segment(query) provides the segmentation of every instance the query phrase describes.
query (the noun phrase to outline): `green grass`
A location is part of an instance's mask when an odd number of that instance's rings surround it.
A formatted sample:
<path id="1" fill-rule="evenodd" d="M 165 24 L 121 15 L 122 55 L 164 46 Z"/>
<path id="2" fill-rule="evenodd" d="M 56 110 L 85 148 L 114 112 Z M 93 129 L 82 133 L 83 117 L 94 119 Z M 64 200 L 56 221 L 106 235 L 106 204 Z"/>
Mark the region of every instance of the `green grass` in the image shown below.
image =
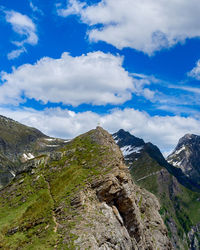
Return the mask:
<path id="1" fill-rule="evenodd" d="M 25 173 L 21 175 L 20 179 L 14 181 L 7 187 L 1 191 L 0 202 L 0 248 L 7 249 L 54 249 L 56 244 L 61 249 L 75 249 L 75 241 L 77 237 L 72 231 L 79 224 L 82 219 L 81 214 L 72 208 L 71 201 L 77 194 L 82 189 L 95 177 L 105 173 L 111 169 L 112 164 L 106 164 L 112 161 L 112 156 L 107 147 L 99 145 L 93 142 L 89 132 L 87 135 L 78 137 L 61 149 L 63 156 L 59 161 L 47 160 L 46 164 L 42 163 L 41 165 L 34 169 L 34 174 Z M 63 207 L 62 212 L 65 219 L 63 222 L 64 228 L 54 232 L 55 226 L 53 209 Z M 41 156 L 45 159 L 46 156 Z"/>
<path id="2" fill-rule="evenodd" d="M 155 195 L 156 195 L 160 202 L 161 206 L 160 213 L 167 227 L 169 237 L 173 236 L 169 226 L 170 218 L 176 223 L 178 235 L 179 235 L 180 239 L 184 239 L 184 233 L 188 233 L 192 226 L 200 222 L 200 204 L 199 200 L 200 198 L 200 194 L 192 191 L 178 184 L 178 191 L 172 194 L 173 178 L 169 174 L 168 178 L 165 178 L 165 182 L 160 182 L 157 175 L 153 175 L 144 179 L 137 181 L 137 180 L 154 172 L 156 172 L 162 169 L 160 165 L 148 156 L 145 152 L 137 161 L 133 162 L 131 170 L 131 174 L 133 178 L 137 185 L 141 187 L 146 189 Z"/>
<path id="3" fill-rule="evenodd" d="M 179 202 L 184 210 L 188 215 L 193 225 L 194 225 L 200 222 L 200 200 L 199 202 L 200 197 L 200 193 L 194 192 L 184 187 L 182 187 L 182 193 L 179 194 L 177 198 L 178 198 L 178 202 Z"/>
<path id="4" fill-rule="evenodd" d="M 139 179 L 161 170 L 162 168 L 158 163 L 151 158 L 149 156 L 147 153 L 144 153 L 139 159 L 132 164 L 131 169 L 130 171 L 133 179 L 136 183 L 138 185 L 141 187 L 146 189 L 156 195 L 157 193 L 158 195 L 158 189 L 157 176 L 155 175 L 150 176 L 142 180 L 139 180 Z"/>

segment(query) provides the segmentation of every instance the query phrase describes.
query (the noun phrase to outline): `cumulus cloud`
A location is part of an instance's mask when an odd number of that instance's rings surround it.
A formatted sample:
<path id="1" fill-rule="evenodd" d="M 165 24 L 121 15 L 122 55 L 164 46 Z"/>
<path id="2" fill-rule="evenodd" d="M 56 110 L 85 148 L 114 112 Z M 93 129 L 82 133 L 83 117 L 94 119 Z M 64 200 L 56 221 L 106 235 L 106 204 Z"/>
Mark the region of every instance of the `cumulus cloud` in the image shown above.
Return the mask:
<path id="1" fill-rule="evenodd" d="M 173 150 L 178 141 L 184 134 L 189 133 L 200 134 L 200 120 L 188 117 L 188 118 L 177 116 L 150 116 L 149 114 L 133 109 L 128 108 L 123 110 L 116 109 L 111 111 L 107 114 L 102 115 L 90 111 L 77 113 L 66 109 L 65 110 L 58 108 L 48 109 L 41 111 L 26 108 L 13 110 L 0 108 L 0 113 L 3 115 L 8 116 L 20 122 L 30 126 L 36 127 L 48 135 L 63 138 L 72 138 L 80 134 L 96 127 L 98 123 L 112 134 L 122 128 L 130 132 L 136 136 L 143 138 L 146 142 L 149 141 L 157 145 L 164 153 Z"/>
<path id="2" fill-rule="evenodd" d="M 0 87 L 0 103 L 3 104 L 7 103 L 14 104 L 18 104 L 25 100 L 21 97 L 27 98 L 31 98 L 44 103 L 50 102 L 67 104 L 75 106 L 84 103 L 88 103 L 97 105 L 114 104 L 120 104 L 132 98 L 132 92 L 143 95 L 152 98 L 153 93 L 143 90 L 145 84 L 149 84 L 148 81 L 141 79 L 134 79 L 122 66 L 123 58 L 119 56 L 115 56 L 110 54 L 106 54 L 102 52 L 95 52 L 75 57 L 70 56 L 68 53 L 63 53 L 60 59 L 43 58 L 33 65 L 29 64 L 22 65 L 11 73 L 1 72 L 1 79 L 3 83 Z"/>
<path id="3" fill-rule="evenodd" d="M 25 52 L 25 47 L 24 49 L 25 44 L 34 45 L 36 45 L 38 42 L 38 37 L 36 33 L 36 27 L 32 20 L 27 16 L 20 13 L 12 10 L 13 11 L 7 11 L 5 12 L 6 16 L 6 21 L 11 24 L 13 30 L 24 39 L 20 40 L 22 41 L 13 41 L 12 43 L 16 45 L 19 49 L 11 51 L 8 55 L 8 59 L 13 59 L 17 57 L 24 52 Z"/>
<path id="4" fill-rule="evenodd" d="M 198 0 L 177 0 L 173 1 L 163 0 L 122 0 L 102 0 L 96 4 L 88 5 L 86 3 L 75 0 L 69 0 L 66 8 L 58 8 L 58 14 L 64 17 L 74 14 L 80 15 L 82 21 L 92 27 L 88 30 L 89 39 L 92 41 L 104 41 L 113 45 L 120 49 L 128 47 L 138 50 L 151 55 L 155 52 L 164 48 L 169 48 L 178 43 L 178 42 L 182 42 L 189 38 L 200 37 L 200 31 L 199 27 L 200 19 L 200 4 Z"/>

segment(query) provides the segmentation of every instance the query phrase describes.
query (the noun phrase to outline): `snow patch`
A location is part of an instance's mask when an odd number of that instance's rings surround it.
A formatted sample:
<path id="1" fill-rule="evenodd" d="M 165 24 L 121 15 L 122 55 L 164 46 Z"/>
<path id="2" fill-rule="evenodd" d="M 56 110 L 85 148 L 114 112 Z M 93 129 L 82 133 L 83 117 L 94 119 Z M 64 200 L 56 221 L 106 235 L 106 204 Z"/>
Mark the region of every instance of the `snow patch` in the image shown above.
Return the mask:
<path id="1" fill-rule="evenodd" d="M 46 141 L 55 141 L 57 139 L 53 138 L 45 138 Z"/>
<path id="2" fill-rule="evenodd" d="M 121 140 L 118 139 L 116 139 L 114 140 L 116 144 Z"/>
<path id="3" fill-rule="evenodd" d="M 9 172 L 13 175 L 14 178 L 16 175 L 13 171 L 11 171 Z"/>
<path id="4" fill-rule="evenodd" d="M 53 145 L 47 144 L 44 146 L 51 147 L 58 147 L 60 145 Z"/>
<path id="5" fill-rule="evenodd" d="M 116 144 L 120 141 L 120 140 L 116 134 L 114 137 L 113 135 L 113 138 Z"/>
<path id="6" fill-rule="evenodd" d="M 181 167 L 181 161 L 174 161 L 173 164 L 175 167 Z"/>
<path id="7" fill-rule="evenodd" d="M 23 156 L 25 160 L 29 160 L 34 158 L 34 155 L 30 153 L 26 153 L 28 154 L 24 153 Z"/>
<path id="8" fill-rule="evenodd" d="M 180 153 L 181 152 L 186 149 L 185 145 L 183 145 L 180 149 L 175 151 L 172 155 L 176 154 L 174 155 L 176 155 Z"/>
<path id="9" fill-rule="evenodd" d="M 122 146 L 121 150 L 124 156 L 124 157 L 129 155 L 133 153 L 139 153 L 143 148 L 143 146 L 139 147 L 134 147 L 130 145 L 128 145 L 123 147 Z"/>
<path id="10" fill-rule="evenodd" d="M 181 165 L 183 160 L 177 161 L 179 160 L 173 161 L 175 160 L 171 159 L 167 161 L 175 167 L 180 168 L 183 172 L 184 174 L 186 170 L 182 165 Z"/>
<path id="11" fill-rule="evenodd" d="M 68 139 L 63 142 L 65 143 L 72 141 L 70 140 L 72 139 Z"/>

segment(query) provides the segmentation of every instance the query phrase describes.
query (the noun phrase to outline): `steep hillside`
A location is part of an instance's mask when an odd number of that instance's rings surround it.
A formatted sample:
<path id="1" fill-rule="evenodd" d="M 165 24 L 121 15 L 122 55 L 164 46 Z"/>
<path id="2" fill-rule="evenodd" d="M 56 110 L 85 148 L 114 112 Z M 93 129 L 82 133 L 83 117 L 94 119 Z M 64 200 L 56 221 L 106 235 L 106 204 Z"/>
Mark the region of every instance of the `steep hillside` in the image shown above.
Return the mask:
<path id="1" fill-rule="evenodd" d="M 0 154 L 0 188 L 1 188 L 10 182 L 15 176 L 15 172 L 13 170 L 15 167 L 13 163 L 8 159 L 4 156 Z"/>
<path id="2" fill-rule="evenodd" d="M 61 147 L 69 141 L 66 140 L 51 138 L 45 135 L 37 129 L 26 126 L 4 116 L 0 116 L 0 188 L 8 184 L 10 180 L 14 178 L 17 173 L 23 171 L 26 166 L 26 162 L 43 153 L 46 153 L 54 151 L 56 147 L 57 148 Z"/>
<path id="3" fill-rule="evenodd" d="M 127 168 L 123 162 L 123 157 L 118 147 L 110 135 L 100 127 L 98 128 L 76 138 L 61 149 L 53 153 L 36 158 L 29 161 L 29 166 L 24 173 L 19 174 L 7 187 L 0 191 L 0 248 L 5 249 L 108 249 L 124 249 L 128 250 L 137 249 L 173 249 L 167 235 L 167 230 L 159 213 L 160 206 L 154 195 L 134 184 Z"/>
<path id="4" fill-rule="evenodd" d="M 36 129 L 28 127 L 17 122 L 11 119 L 7 118 L 3 116 L 0 116 L 0 153 L 4 155 L 11 160 L 16 159 L 19 154 L 27 149 L 30 149 L 32 146 L 37 140 L 38 139 L 46 136 Z"/>
<path id="5" fill-rule="evenodd" d="M 200 221 L 200 193 L 192 191 L 192 189 L 196 188 L 187 176 L 183 175 L 182 171 L 178 169 L 178 170 L 166 162 L 159 149 L 154 145 L 150 143 L 145 143 L 131 134 L 122 130 L 112 135 L 113 137 L 122 150 L 124 154 L 126 164 L 128 165 L 133 179 L 135 183 L 156 195 L 160 202 L 161 206 L 160 212 L 168 228 L 169 234 L 175 248 L 178 249 L 197 249 L 199 236 L 200 231 L 196 230 L 192 237 L 190 237 L 192 228 L 196 226 Z M 185 186 L 180 185 L 180 183 L 184 184 Z M 137 144 L 139 140 L 141 143 Z M 192 188 L 190 190 L 186 187 Z"/>

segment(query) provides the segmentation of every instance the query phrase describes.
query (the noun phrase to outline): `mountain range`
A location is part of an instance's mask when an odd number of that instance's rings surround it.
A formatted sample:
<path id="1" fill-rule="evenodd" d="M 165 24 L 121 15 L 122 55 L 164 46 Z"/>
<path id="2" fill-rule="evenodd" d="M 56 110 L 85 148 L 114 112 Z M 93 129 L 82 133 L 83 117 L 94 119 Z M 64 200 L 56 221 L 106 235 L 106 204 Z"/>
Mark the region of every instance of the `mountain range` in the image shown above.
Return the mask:
<path id="1" fill-rule="evenodd" d="M 200 217 L 200 189 L 198 183 L 194 181 L 195 175 L 194 177 L 186 175 L 184 170 L 177 167 L 175 163 L 173 166 L 170 160 L 173 154 L 165 159 L 158 148 L 151 143 L 146 143 L 142 140 L 121 129 L 116 133 L 112 135 L 115 141 L 122 150 L 126 164 L 129 168 L 130 172 L 135 183 L 141 187 L 146 189 L 155 195 L 158 199 L 161 205 L 161 209 L 160 211 L 167 227 L 172 242 L 175 249 L 185 249 L 189 241 L 190 249 L 199 249 L 199 231 L 193 229 L 199 227 Z M 195 234 L 191 238 L 191 231 L 195 230 Z M 196 145 L 200 137 L 196 136 Z M 197 152 L 192 151 L 197 158 Z M 177 152 L 179 145 L 178 145 L 174 152 Z M 198 165 L 196 161 L 194 168 Z M 187 142 L 180 138 L 180 141 Z M 188 145 L 191 141 L 187 141 Z M 192 166 L 193 162 L 190 163 Z"/>
<path id="2" fill-rule="evenodd" d="M 71 140 L 67 140 L 49 137 L 45 135 L 37 129 L 28 127 L 0 115 L 0 248 L 5 249 L 140 249 L 199 249 L 200 245 L 200 148 L 200 136 L 188 134 L 181 138 L 175 150 L 165 159 L 159 149 L 151 143 L 146 143 L 141 139 L 121 129 L 112 135 L 99 127 Z"/>

